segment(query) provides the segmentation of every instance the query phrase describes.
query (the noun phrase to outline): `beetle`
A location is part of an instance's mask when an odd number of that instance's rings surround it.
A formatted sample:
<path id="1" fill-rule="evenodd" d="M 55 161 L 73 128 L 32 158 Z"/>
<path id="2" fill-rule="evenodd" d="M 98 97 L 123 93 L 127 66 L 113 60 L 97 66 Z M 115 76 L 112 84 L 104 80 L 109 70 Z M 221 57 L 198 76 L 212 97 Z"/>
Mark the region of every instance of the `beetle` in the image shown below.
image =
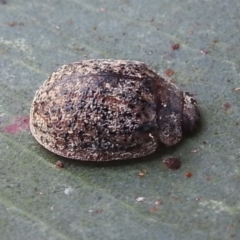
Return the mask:
<path id="1" fill-rule="evenodd" d="M 176 144 L 188 133 L 192 132 L 199 124 L 200 116 L 195 99 L 188 93 L 182 91 L 172 83 L 164 79 L 144 63 L 138 61 L 103 59 L 92 59 L 72 63 L 61 67 L 46 80 L 36 93 L 31 106 L 30 115 L 30 130 L 37 141 L 44 147 L 54 153 L 67 158 L 90 161 L 102 161 L 119 160 L 146 156 L 165 146 L 172 146 Z"/>

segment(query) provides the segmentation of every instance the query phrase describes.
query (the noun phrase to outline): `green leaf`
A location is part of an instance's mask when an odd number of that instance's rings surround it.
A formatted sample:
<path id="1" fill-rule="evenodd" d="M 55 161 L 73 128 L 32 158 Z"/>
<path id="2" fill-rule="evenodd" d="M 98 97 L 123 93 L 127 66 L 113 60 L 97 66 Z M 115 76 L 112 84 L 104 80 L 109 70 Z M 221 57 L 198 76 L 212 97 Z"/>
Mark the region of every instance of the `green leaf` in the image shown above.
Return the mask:
<path id="1" fill-rule="evenodd" d="M 0 66 L 1 70 L 0 85 L 0 188 L 0 225 L 1 239 L 118 239 L 149 239 L 153 240 L 166 239 L 240 239 L 239 225 L 240 215 L 239 190 L 240 172 L 240 153 L 239 114 L 240 87 L 239 74 L 240 69 L 239 38 L 240 2 L 236 0 L 228 1 L 134 0 L 64 0 L 41 1 L 5 0 L 0 2 Z M 32 136 L 28 128 L 29 109 L 35 92 L 48 76 L 61 65 L 72 62 L 92 58 L 133 59 L 142 61 L 150 65 L 164 77 L 175 82 L 181 88 L 196 95 L 201 112 L 202 127 L 195 135 L 173 148 L 158 152 L 142 159 L 104 164 L 96 163 L 89 164 L 62 158 L 49 152 L 39 145 Z M 181 157 L 182 165 L 179 170 L 171 171 L 162 163 L 162 157 L 168 154 Z M 58 168 L 53 165 L 60 159 L 64 164 L 64 168 Z M 165 72 L 169 68 L 175 72 L 172 77 L 167 77 Z M 144 177 L 138 177 L 140 171 L 148 171 Z M 191 178 L 185 177 L 186 172 L 193 173 Z M 173 44 L 179 44 L 180 48 L 174 50 Z"/>

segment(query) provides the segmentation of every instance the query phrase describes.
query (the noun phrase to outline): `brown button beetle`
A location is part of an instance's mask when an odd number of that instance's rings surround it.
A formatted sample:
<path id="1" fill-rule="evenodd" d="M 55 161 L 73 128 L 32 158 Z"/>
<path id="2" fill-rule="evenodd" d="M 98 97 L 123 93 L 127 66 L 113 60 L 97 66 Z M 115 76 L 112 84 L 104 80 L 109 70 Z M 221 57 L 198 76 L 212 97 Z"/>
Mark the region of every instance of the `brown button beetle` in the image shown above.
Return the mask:
<path id="1" fill-rule="evenodd" d="M 161 146 L 172 146 L 179 142 L 185 133 L 192 132 L 199 122 L 199 113 L 197 109 L 195 99 L 188 94 L 181 91 L 173 84 L 165 80 L 143 63 L 135 61 L 115 60 L 82 60 L 62 67 L 48 78 L 36 93 L 30 110 L 30 128 L 33 135 L 40 144 L 54 153 L 68 158 L 91 161 L 107 161 L 141 157 L 152 153 Z"/>

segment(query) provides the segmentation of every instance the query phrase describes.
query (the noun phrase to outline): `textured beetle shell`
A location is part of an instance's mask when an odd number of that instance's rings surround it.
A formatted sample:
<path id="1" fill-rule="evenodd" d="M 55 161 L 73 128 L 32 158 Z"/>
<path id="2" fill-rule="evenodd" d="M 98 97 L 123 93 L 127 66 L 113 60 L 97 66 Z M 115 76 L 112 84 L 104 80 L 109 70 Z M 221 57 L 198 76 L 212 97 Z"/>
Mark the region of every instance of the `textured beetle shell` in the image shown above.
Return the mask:
<path id="1" fill-rule="evenodd" d="M 39 143 L 49 150 L 57 154 L 68 158 L 91 161 L 104 161 L 139 157 L 147 155 L 155 151 L 161 145 L 171 146 L 181 141 L 183 132 L 182 127 L 183 111 L 192 111 L 192 105 L 197 104 L 190 97 L 186 98 L 183 92 L 171 83 L 165 80 L 143 63 L 135 61 L 115 60 L 86 60 L 63 66 L 46 80 L 36 93 L 30 110 L 30 128 L 33 135 Z"/>

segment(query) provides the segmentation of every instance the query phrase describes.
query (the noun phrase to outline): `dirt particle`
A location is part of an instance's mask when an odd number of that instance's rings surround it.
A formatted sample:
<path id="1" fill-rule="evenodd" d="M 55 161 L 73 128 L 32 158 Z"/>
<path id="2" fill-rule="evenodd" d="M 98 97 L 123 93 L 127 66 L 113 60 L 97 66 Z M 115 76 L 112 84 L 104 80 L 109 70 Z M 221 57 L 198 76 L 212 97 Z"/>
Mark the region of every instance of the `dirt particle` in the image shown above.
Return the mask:
<path id="1" fill-rule="evenodd" d="M 24 23 L 23 22 L 19 22 L 14 21 L 6 23 L 9 25 L 7 26 L 14 27 L 18 25 L 19 26 L 24 26 Z"/>
<path id="2" fill-rule="evenodd" d="M 163 161 L 163 162 L 167 167 L 168 168 L 172 170 L 176 170 L 180 168 L 181 164 L 181 161 L 179 157 L 166 157 Z"/>
<path id="3" fill-rule="evenodd" d="M 145 200 L 145 197 L 137 197 L 136 200 L 137 202 L 141 202 Z"/>
<path id="4" fill-rule="evenodd" d="M 67 187 L 64 191 L 64 192 L 66 195 L 70 195 L 74 192 L 73 188 L 69 187 Z"/>
<path id="5" fill-rule="evenodd" d="M 3 5 L 7 4 L 7 1 L 5 0 L 0 0 L 0 4 L 4 4 Z"/>
<path id="6" fill-rule="evenodd" d="M 178 50 L 180 48 L 180 44 L 178 43 L 174 43 L 176 44 L 172 44 L 171 49 L 174 50 Z"/>
<path id="7" fill-rule="evenodd" d="M 98 214 L 103 212 L 103 210 L 102 209 L 99 209 L 95 210 L 95 214 L 96 212 Z"/>
<path id="8" fill-rule="evenodd" d="M 208 54 L 210 52 L 206 50 L 201 50 L 200 53 L 204 55 Z"/>
<path id="9" fill-rule="evenodd" d="M 155 205 L 160 206 L 158 205 L 162 205 L 162 201 L 158 200 L 156 202 L 155 200 Z"/>
<path id="10" fill-rule="evenodd" d="M 84 51 L 86 49 L 83 47 L 79 48 L 81 47 L 75 47 L 74 50 L 79 51 Z"/>
<path id="11" fill-rule="evenodd" d="M 191 152 L 193 153 L 197 153 L 201 150 L 199 149 L 192 149 Z"/>
<path id="12" fill-rule="evenodd" d="M 231 104 L 228 102 L 224 103 L 223 102 L 222 106 L 224 110 L 227 110 L 231 108 Z"/>
<path id="13" fill-rule="evenodd" d="M 186 174 L 185 172 L 185 176 L 188 178 L 192 177 L 192 173 L 191 172 L 187 172 Z"/>
<path id="14" fill-rule="evenodd" d="M 145 169 L 143 169 L 139 171 L 138 174 L 139 177 L 143 177 L 146 176 L 147 172 L 147 170 Z"/>
<path id="15" fill-rule="evenodd" d="M 16 26 L 18 23 L 15 21 L 11 21 L 13 22 L 8 22 L 8 25 L 12 27 Z"/>
<path id="16" fill-rule="evenodd" d="M 165 75 L 169 77 L 173 75 L 174 73 L 175 72 L 171 69 L 167 69 L 165 72 Z"/>
<path id="17" fill-rule="evenodd" d="M 196 197 L 195 199 L 196 201 L 200 201 L 201 198 L 200 197 Z"/>
<path id="18" fill-rule="evenodd" d="M 62 161 L 57 161 L 55 165 L 55 167 L 60 168 L 64 168 L 64 165 Z"/>

